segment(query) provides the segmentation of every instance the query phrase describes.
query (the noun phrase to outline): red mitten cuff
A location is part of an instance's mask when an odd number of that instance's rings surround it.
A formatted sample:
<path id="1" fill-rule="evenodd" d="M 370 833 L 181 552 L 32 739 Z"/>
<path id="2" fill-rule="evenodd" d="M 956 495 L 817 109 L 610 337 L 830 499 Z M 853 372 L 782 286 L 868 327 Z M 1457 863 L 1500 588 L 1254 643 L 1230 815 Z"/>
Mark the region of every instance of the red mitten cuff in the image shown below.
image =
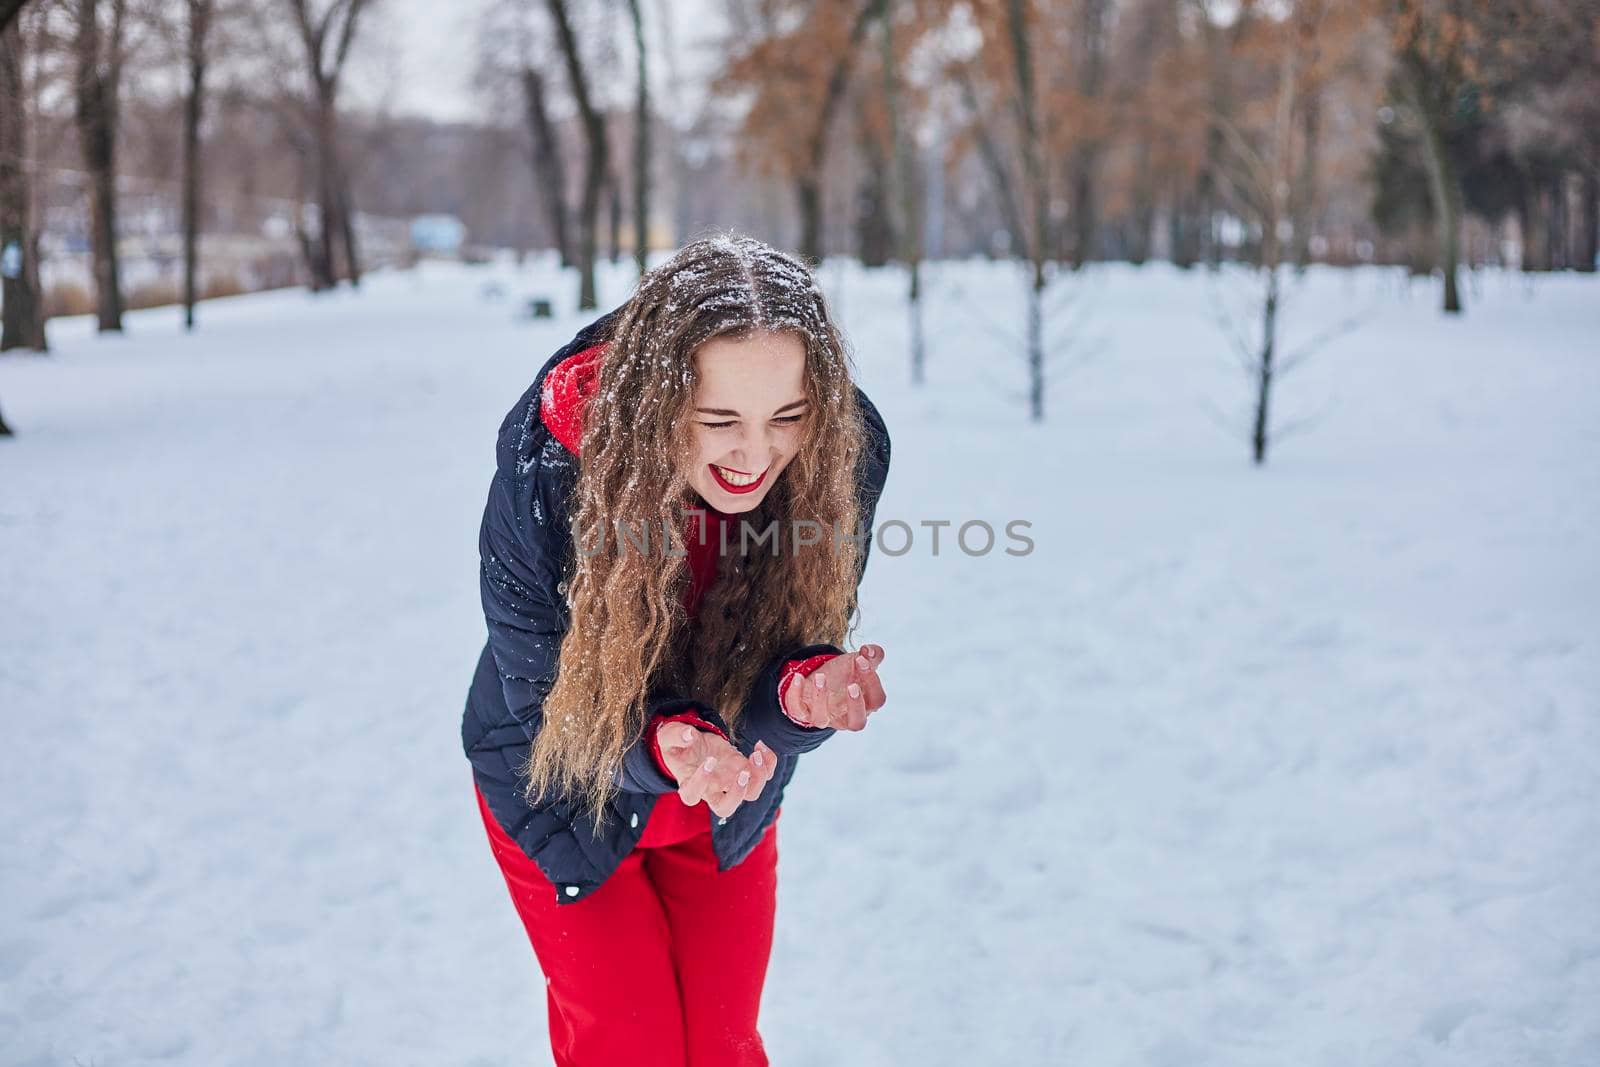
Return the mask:
<path id="1" fill-rule="evenodd" d="M 653 720 L 648 728 L 650 749 L 658 766 L 669 780 L 677 780 L 665 761 L 659 745 L 659 730 L 663 724 L 671 722 L 685 722 L 699 729 L 714 733 L 726 740 L 727 736 L 721 729 L 692 712 L 685 712 L 668 716 L 660 716 Z"/>
<path id="2" fill-rule="evenodd" d="M 785 697 L 789 685 L 795 678 L 808 676 L 819 666 L 839 654 L 833 653 L 824 653 L 801 660 L 789 660 L 781 673 L 778 684 L 778 699 L 780 708 L 788 715 Z"/>

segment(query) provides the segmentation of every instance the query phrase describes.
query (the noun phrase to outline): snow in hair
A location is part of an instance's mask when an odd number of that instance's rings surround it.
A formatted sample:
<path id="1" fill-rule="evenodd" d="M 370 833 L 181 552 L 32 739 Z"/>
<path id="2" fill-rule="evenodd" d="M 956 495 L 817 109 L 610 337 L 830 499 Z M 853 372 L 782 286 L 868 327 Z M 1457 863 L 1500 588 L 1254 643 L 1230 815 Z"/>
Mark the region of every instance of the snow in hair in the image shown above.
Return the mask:
<path id="1" fill-rule="evenodd" d="M 640 282 L 641 291 L 654 288 L 651 282 L 666 279 L 665 311 L 672 317 L 708 313 L 720 319 L 722 329 L 795 330 L 815 338 L 831 331 L 823 295 L 811 271 L 801 261 L 753 238 L 740 234 L 721 233 L 690 242 Z"/>

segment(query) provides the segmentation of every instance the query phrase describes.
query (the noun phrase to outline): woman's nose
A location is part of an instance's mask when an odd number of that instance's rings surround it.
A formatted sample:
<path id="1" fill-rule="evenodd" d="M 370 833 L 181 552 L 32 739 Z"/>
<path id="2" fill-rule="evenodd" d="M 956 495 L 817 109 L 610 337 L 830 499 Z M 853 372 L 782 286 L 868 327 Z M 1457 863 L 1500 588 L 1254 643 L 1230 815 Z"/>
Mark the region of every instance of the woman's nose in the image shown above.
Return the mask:
<path id="1" fill-rule="evenodd" d="M 745 466 L 746 473 L 758 473 L 766 464 L 766 459 L 771 453 L 772 437 L 768 428 L 763 425 L 746 428 L 743 434 L 738 458 L 741 463 L 756 464 L 753 468 Z"/>

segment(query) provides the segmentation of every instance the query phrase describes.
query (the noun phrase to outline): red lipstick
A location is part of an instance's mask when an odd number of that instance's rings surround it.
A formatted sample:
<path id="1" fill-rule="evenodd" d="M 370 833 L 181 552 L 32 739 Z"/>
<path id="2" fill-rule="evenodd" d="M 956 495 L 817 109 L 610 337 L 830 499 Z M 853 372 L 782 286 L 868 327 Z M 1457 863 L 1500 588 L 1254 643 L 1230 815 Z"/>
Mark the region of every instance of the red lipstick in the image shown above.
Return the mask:
<path id="1" fill-rule="evenodd" d="M 747 485 L 734 485 L 727 481 L 721 474 L 717 466 L 713 464 L 708 464 L 714 479 L 721 488 L 730 493 L 737 495 L 746 494 L 755 490 L 763 484 L 767 471 L 762 471 L 762 476 L 755 481 Z"/>

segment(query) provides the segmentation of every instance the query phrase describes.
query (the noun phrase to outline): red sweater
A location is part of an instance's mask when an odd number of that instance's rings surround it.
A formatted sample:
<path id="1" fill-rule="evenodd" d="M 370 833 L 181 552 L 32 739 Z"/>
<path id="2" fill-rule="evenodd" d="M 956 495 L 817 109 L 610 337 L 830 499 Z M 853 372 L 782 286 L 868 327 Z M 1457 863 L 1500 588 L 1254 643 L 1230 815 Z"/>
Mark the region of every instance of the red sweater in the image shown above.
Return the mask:
<path id="1" fill-rule="evenodd" d="M 546 375 L 541 397 L 541 419 L 555 437 L 575 455 L 580 453 L 584 409 L 596 383 L 604 344 L 585 349 L 562 361 Z M 696 616 L 704 594 L 716 575 L 721 527 L 736 518 L 702 503 L 701 510 L 689 514 L 683 536 L 692 580 L 685 590 L 684 605 L 692 621 Z M 658 797 L 639 847 L 674 843 L 710 830 L 710 806 L 684 804 L 675 791 Z M 662 723 L 680 721 L 727 738 L 722 730 L 691 712 L 658 717 L 646 726 L 652 753 L 666 776 L 674 777 L 662 757 L 657 732 Z M 827 653 L 802 660 L 790 660 L 778 681 L 780 701 L 793 679 L 807 675 L 833 655 Z"/>

